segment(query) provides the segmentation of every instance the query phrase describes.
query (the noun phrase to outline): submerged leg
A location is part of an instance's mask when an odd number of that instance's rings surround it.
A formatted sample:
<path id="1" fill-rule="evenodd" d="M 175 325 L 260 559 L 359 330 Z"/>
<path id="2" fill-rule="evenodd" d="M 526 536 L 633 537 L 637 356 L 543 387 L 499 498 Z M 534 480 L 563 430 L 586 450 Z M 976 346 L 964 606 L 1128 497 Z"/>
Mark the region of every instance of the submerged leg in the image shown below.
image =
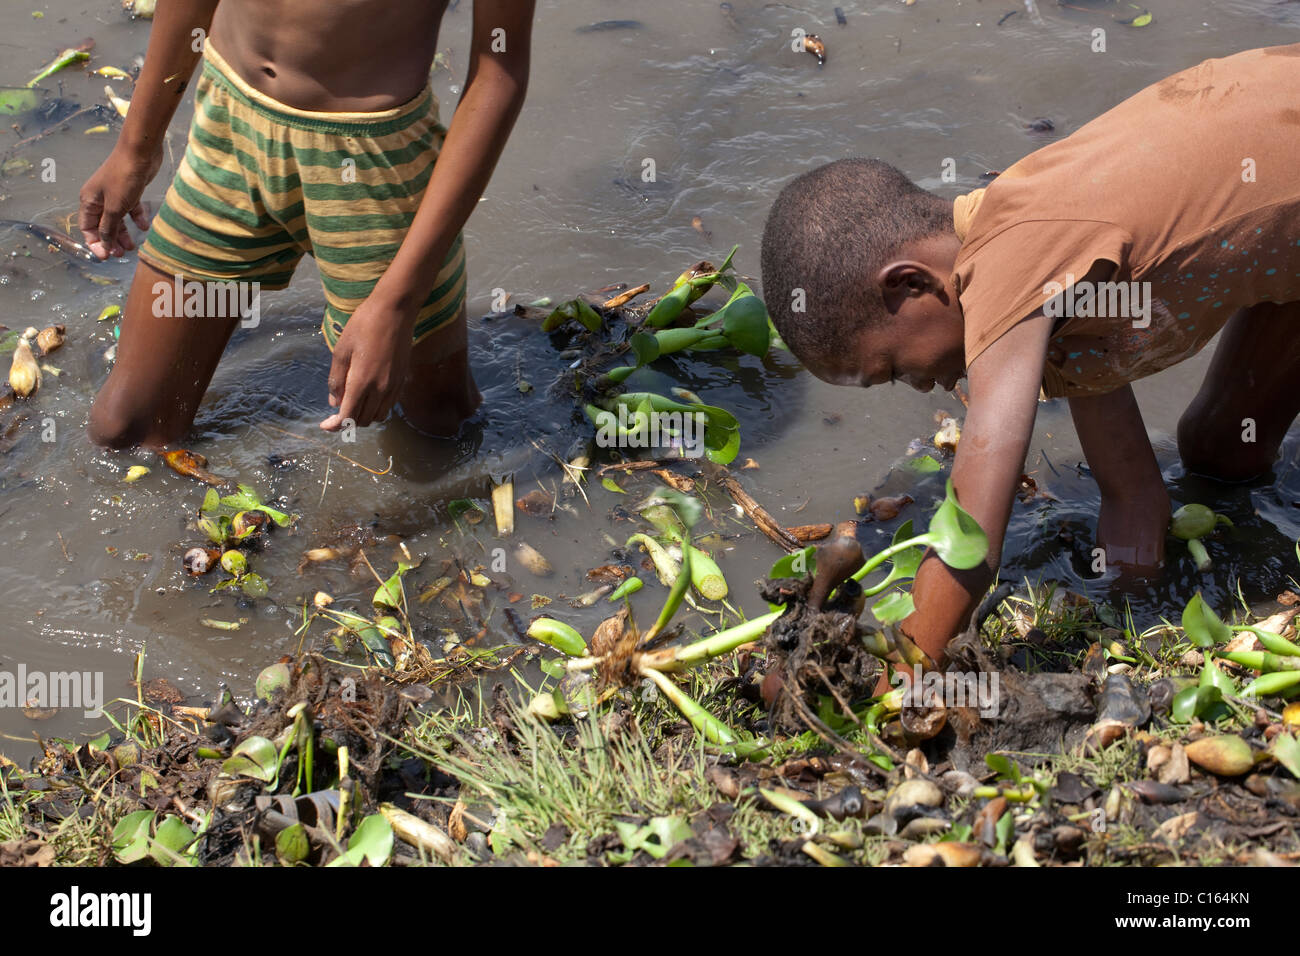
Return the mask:
<path id="1" fill-rule="evenodd" d="M 469 363 L 466 313 L 463 306 L 457 318 L 438 329 L 413 346 L 408 378 L 399 395 L 398 410 L 405 421 L 420 432 L 439 437 L 455 436 L 462 422 L 472 415 L 482 401 L 482 396 L 476 386 Z"/>
<path id="2" fill-rule="evenodd" d="M 1245 481 L 1267 473 L 1272 467 L 1283 439 L 1300 410 L 1300 388 L 1297 384 L 1300 367 L 1300 301 L 1281 304 L 1263 303 L 1236 313 L 1225 326 L 1201 388 L 1179 421 L 1177 436 L 1181 458 L 1187 471 L 1228 482 Z"/>
<path id="3" fill-rule="evenodd" d="M 155 282 L 174 288 L 175 278 L 141 261 L 137 267 L 123 312 L 121 334 L 114 366 L 94 400 L 87 431 L 92 442 L 115 449 L 140 445 L 156 449 L 183 439 L 192 425 L 199 404 L 239 318 L 155 315 Z M 166 313 L 176 311 L 169 292 L 159 311 Z"/>

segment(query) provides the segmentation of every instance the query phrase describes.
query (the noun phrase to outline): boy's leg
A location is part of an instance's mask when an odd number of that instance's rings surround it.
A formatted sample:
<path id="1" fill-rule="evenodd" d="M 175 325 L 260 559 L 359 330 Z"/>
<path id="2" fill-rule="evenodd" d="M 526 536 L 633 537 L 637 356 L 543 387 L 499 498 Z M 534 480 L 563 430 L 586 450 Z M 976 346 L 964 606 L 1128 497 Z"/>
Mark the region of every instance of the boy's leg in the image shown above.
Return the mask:
<path id="1" fill-rule="evenodd" d="M 154 315 L 154 283 L 161 282 L 172 287 L 175 278 L 140 260 L 137 267 L 125 307 L 117 356 L 111 373 L 94 400 L 87 432 L 94 443 L 118 449 L 138 445 L 155 448 L 180 441 L 191 427 L 196 411 L 239 318 L 175 317 Z"/>
<path id="2" fill-rule="evenodd" d="M 1284 436 L 1300 410 L 1300 389 L 1296 385 L 1300 362 L 1300 301 L 1281 304 L 1263 303 L 1237 312 L 1226 324 L 1200 390 L 1178 423 L 1178 446 L 1186 470 L 1223 481 L 1245 481 L 1270 471 Z"/>
<path id="3" fill-rule="evenodd" d="M 456 434 L 461 423 L 475 411 L 483 399 L 475 384 L 469 362 L 466 312 L 463 304 L 458 316 L 412 346 L 410 369 L 406 383 L 399 395 L 398 411 L 406 422 L 421 432 L 438 437 L 450 437 Z"/>

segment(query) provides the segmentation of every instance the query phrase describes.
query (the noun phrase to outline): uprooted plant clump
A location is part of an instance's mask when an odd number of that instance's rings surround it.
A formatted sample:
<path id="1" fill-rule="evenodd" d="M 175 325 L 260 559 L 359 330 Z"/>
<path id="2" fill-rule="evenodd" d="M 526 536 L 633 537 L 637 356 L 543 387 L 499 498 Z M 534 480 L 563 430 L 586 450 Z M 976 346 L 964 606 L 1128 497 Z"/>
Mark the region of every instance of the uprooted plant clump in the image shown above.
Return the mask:
<path id="1" fill-rule="evenodd" d="M 813 580 L 780 579 L 766 583 L 761 595 L 771 604 L 784 604 L 789 610 L 770 627 L 764 642 L 767 649 L 767 667 L 761 688 L 761 696 L 772 709 L 771 722 L 774 731 L 794 735 L 813 728 L 829 730 L 816 713 L 819 698 L 831 697 L 839 702 L 868 699 L 883 672 L 882 662 L 867 651 L 858 634 L 859 622 L 853 611 L 832 606 L 816 609 L 809 604 L 808 595 L 815 587 Z"/>

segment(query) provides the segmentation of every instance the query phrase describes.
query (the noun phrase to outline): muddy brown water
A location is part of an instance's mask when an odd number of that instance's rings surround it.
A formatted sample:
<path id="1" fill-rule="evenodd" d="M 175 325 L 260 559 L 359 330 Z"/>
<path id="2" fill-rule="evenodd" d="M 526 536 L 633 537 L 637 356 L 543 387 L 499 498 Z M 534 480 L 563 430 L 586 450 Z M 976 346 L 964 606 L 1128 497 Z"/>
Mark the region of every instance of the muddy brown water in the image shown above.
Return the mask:
<path id="1" fill-rule="evenodd" d="M 814 164 L 849 155 L 878 155 L 901 166 L 923 185 L 951 195 L 983 184 L 979 177 L 1064 134 L 1142 86 L 1207 57 L 1300 40 L 1300 5 L 1261 0 L 1148 0 L 1156 22 L 1140 30 L 1112 23 L 1109 8 L 1066 9 L 1041 1 L 1038 21 L 1018 2 L 839 2 L 848 24 L 837 26 L 833 2 L 551 0 L 539 4 L 529 104 L 468 231 L 470 316 L 490 313 L 495 288 L 523 301 L 624 282 L 662 284 L 688 264 L 739 243 L 738 270 L 753 275 L 765 210 L 783 182 Z M 124 296 L 131 263 L 78 268 L 13 231 L 0 232 L 0 322 L 12 329 L 64 321 L 70 336 L 37 400 L 0 414 L 2 425 L 21 419 L 1 456 L 0 669 L 102 671 L 106 698 L 128 694 L 132 655 L 144 646 L 147 676 L 166 676 L 196 698 L 211 697 L 222 680 L 246 694 L 258 668 L 297 645 L 291 631 L 300 601 L 322 588 L 344 603 L 365 603 L 374 583 L 336 563 L 295 573 L 301 552 L 356 524 L 402 536 L 413 553 L 439 557 L 451 539 L 445 504 L 459 496 L 485 497 L 491 478 L 514 470 L 520 492 L 558 475 L 526 438 L 563 454 L 582 428 L 546 388 L 566 366 L 534 325 L 517 319 L 472 320 L 473 365 L 486 398 L 478 430 L 463 443 L 428 443 L 398 422 L 364 430 L 346 447 L 321 434 L 328 356 L 318 333 L 322 298 L 313 268 L 306 263 L 291 289 L 264 299 L 260 327 L 237 332 L 200 414 L 191 448 L 303 516 L 292 534 L 278 533 L 254 563 L 271 584 L 271 598 L 245 603 L 183 576 L 179 554 L 195 537 L 184 526 L 205 490 L 144 455 L 106 453 L 87 444 L 83 430 L 92 396 L 107 374 L 111 330 L 95 315 Z M 762 466 L 742 474 L 749 489 L 787 524 L 849 519 L 855 493 L 906 490 L 919 500 L 904 516 L 923 521 L 940 481 L 917 481 L 895 467 L 912 439 L 932 435 L 936 410 L 961 411 L 951 395 L 921 395 L 901 385 L 860 392 L 821 385 L 779 354 L 767 362 L 719 355 L 646 374 L 645 388 L 686 384 L 740 416 L 744 456 Z M 1177 501 L 1205 500 L 1237 521 L 1236 535 L 1211 542 L 1215 571 L 1198 577 L 1179 559 L 1161 581 L 1129 593 L 1140 624 L 1175 614 L 1193 587 L 1203 587 L 1225 609 L 1239 575 L 1251 599 L 1276 593 L 1294 572 L 1300 489 L 1294 431 L 1272 482 L 1228 489 L 1184 479 L 1172 440 L 1173 426 L 1204 372 L 1204 355 L 1137 385 L 1146 420 Z M 1006 576 L 1052 580 L 1103 598 L 1124 596 L 1091 577 L 1085 559 L 1098 505 L 1063 403 L 1042 406 L 1028 467 L 1061 502 L 1017 506 L 1006 550 Z M 148 25 L 124 19 L 115 0 L 56 0 L 0 12 L 0 84 L 21 84 L 62 47 L 93 35 L 96 63 L 126 67 L 146 46 Z M 35 167 L 0 179 L 0 218 L 57 223 L 112 142 L 80 120 L 21 152 Z M 583 571 L 610 558 L 608 511 L 622 499 L 594 485 L 590 511 L 548 522 L 519 517 L 520 536 L 547 554 L 557 573 L 545 582 L 512 567 L 521 592 L 575 595 L 589 589 Z M 766 539 L 749 534 L 718 556 L 740 608 L 763 610 L 753 582 L 779 553 Z M 67 709 L 40 723 L 0 708 L 0 751 L 30 756 L 32 735 L 77 735 L 103 726 Z M 433 77 L 447 118 L 463 80 L 471 3 L 449 12 L 439 44 L 452 66 Z M 105 80 L 72 69 L 46 84 L 79 104 L 98 100 Z M 795 27 L 820 34 L 830 55 L 825 66 L 789 48 Z M 557 602 L 557 614 L 588 630 L 606 610 L 574 611 Z M 635 602 L 641 615 L 653 615 L 663 591 L 651 582 Z M 183 150 L 189 103 L 173 123 L 172 159 Z M 397 549 L 389 542 L 367 550 L 377 567 L 391 568 Z M 375 470 L 394 465 L 382 478 L 330 457 L 335 448 Z M 507 643 L 512 632 L 498 614 L 484 643 Z M 159 201 L 174 167 L 170 159 L 145 198 Z M 212 631 L 199 621 L 245 619 L 237 632 Z M 138 461 L 154 471 L 134 485 L 121 478 Z M 1091 52 L 1092 28 L 1106 28 L 1107 53 Z M 617 19 L 640 25 L 580 32 L 585 25 Z M 1050 117 L 1056 131 L 1033 134 L 1023 124 Z M 955 160 L 956 184 L 939 178 L 947 157 Z M 655 182 L 642 181 L 646 159 L 655 161 Z M 897 521 L 867 531 L 884 541 Z M 42 180 L 45 159 L 54 160 L 55 181 Z M 427 618 L 431 631 L 457 622 Z"/>

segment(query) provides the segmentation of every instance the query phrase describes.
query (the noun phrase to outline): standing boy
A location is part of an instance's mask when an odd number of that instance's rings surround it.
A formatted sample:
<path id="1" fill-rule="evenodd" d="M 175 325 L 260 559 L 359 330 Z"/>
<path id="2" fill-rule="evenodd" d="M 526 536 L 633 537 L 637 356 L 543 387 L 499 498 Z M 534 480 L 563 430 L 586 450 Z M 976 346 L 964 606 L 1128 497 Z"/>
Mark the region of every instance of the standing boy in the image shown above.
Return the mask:
<path id="1" fill-rule="evenodd" d="M 428 77 L 447 0 L 168 0 L 156 10 L 147 55 L 118 144 L 81 191 L 80 227 L 87 244 L 102 259 L 134 248 L 124 219 L 148 227 L 139 198 L 161 165 L 166 130 L 202 54 L 193 122 L 184 159 L 142 248 L 126 304 L 115 366 L 93 405 L 88 433 L 95 442 L 113 447 L 162 447 L 184 437 L 240 315 L 186 307 L 172 291 L 189 283 L 248 283 L 254 291 L 285 288 L 304 253 L 316 257 L 327 301 L 322 330 L 333 353 L 327 400 L 337 411 L 320 423 L 326 431 L 381 421 L 396 404 L 411 425 L 433 435 L 451 435 L 481 401 L 467 361 L 464 257 L 460 232 L 490 177 L 526 96 L 533 0 L 474 0 L 471 50 L 465 89 L 449 127 L 442 127 Z"/>

